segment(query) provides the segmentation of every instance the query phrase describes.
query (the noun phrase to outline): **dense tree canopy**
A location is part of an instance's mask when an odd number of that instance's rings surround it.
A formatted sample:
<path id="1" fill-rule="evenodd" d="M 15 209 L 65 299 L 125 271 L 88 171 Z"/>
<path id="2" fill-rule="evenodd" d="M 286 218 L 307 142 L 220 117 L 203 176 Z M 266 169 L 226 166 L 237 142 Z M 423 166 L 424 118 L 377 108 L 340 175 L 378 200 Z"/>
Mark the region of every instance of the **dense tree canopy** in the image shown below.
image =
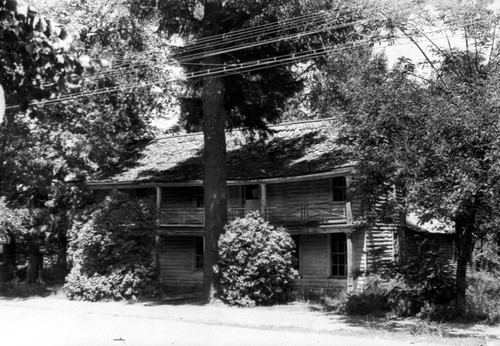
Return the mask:
<path id="1" fill-rule="evenodd" d="M 6 208 L 10 208 L 12 213 L 27 211 L 27 217 L 23 219 L 23 231 L 15 233 L 13 227 L 0 227 L 9 235 L 9 239 L 18 243 L 17 249 L 11 248 L 20 256 L 31 252 L 30 268 L 40 261 L 42 254 L 56 257 L 64 276 L 66 269 L 66 234 L 71 225 L 75 211 L 86 201 L 81 182 L 98 174 L 110 173 L 125 165 L 134 154 L 133 146 L 152 135 L 151 120 L 158 108 L 165 107 L 165 99 L 160 92 L 151 92 L 155 85 L 145 88 L 127 89 L 122 93 L 108 93 L 105 88 L 118 89 L 123 83 L 132 82 L 151 81 L 154 76 L 162 76 L 152 63 L 138 68 L 128 65 L 117 73 L 91 69 L 82 76 L 87 80 L 81 87 L 87 96 L 66 97 L 64 102 L 51 102 L 32 105 L 27 111 L 17 108 L 7 110 L 8 120 L 1 125 L 0 130 L 2 164 L 0 180 Z M 137 27 L 127 8 L 116 2 L 75 3 L 68 1 L 44 8 L 54 21 L 62 23 L 73 36 L 71 51 L 76 56 L 97 56 L 92 60 L 102 67 L 113 57 L 127 58 L 124 54 L 124 49 L 131 55 L 155 47 L 144 26 Z M 40 94 L 28 95 L 24 89 L 14 90 L 8 95 L 8 104 L 17 105 L 16 93 L 25 97 L 26 102 L 36 97 L 45 98 L 53 96 L 45 88 L 50 89 L 50 76 L 39 74 L 40 83 L 33 86 Z M 21 41 L 9 51 L 1 50 L 9 58 L 21 59 L 26 53 Z M 33 271 L 28 271 L 28 281 L 35 281 L 40 270 L 39 266 Z M 25 60 L 25 68 L 37 70 L 38 61 Z M 70 48 L 66 47 L 54 54 L 66 54 Z M 1 75 L 0 84 L 8 80 L 8 76 Z M 67 58 L 75 62 L 76 66 L 81 66 L 77 59 Z M 88 59 L 79 59 L 89 66 Z M 9 214 L 3 214 L 0 218 L 6 219 Z M 69 91 L 61 88 L 53 92 Z M 49 66 L 50 60 L 43 60 Z"/>
<path id="2" fill-rule="evenodd" d="M 347 73 L 337 68 L 338 57 L 333 57 L 331 65 L 317 84 L 316 98 L 324 103 L 317 108 L 339 114 L 339 124 L 344 127 L 340 141 L 348 147 L 346 155 L 357 160 L 357 190 L 365 199 L 367 210 L 373 212 L 380 204 L 380 198 L 388 196 L 397 188 L 401 203 L 389 203 L 379 213 L 379 217 L 397 217 L 411 210 L 420 215 L 422 221 L 436 218 L 454 226 L 457 238 L 458 259 L 456 285 L 458 295 L 457 308 L 464 309 L 466 268 L 476 239 L 484 236 L 486 232 L 498 233 L 496 210 L 500 207 L 498 196 L 500 177 L 498 166 L 500 127 L 498 115 L 498 79 L 500 75 L 498 68 L 498 51 L 494 43 L 494 25 L 496 17 L 482 6 L 470 3 L 442 9 L 450 21 L 472 19 L 479 21 L 477 26 L 465 24 L 458 29 L 453 25 L 451 30 L 463 30 L 464 48 L 439 48 L 431 60 L 427 57 L 432 72 L 431 77 L 415 78 L 416 69 L 412 62 L 404 58 L 390 71 L 383 57 L 361 57 L 356 53 L 350 63 L 357 66 L 356 73 Z"/>

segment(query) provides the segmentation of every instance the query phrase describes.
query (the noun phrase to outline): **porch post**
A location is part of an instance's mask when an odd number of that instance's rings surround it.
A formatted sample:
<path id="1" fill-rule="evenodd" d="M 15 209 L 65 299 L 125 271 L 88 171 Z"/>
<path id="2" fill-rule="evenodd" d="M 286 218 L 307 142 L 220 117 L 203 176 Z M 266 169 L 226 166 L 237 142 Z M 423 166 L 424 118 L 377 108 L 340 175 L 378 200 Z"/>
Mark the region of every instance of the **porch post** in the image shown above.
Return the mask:
<path id="1" fill-rule="evenodd" d="M 353 250 L 352 237 L 352 233 L 347 233 L 346 235 L 347 255 L 347 292 L 352 292 L 354 288 L 354 276 L 353 278 L 354 272 L 354 257 Z"/>
<path id="2" fill-rule="evenodd" d="M 160 187 L 156 187 L 156 200 L 157 218 L 157 226 L 160 226 L 161 222 L 161 208 L 162 192 L 162 188 Z"/>
<path id="3" fill-rule="evenodd" d="M 154 257 L 156 266 L 156 273 L 159 279 L 160 279 L 161 275 L 161 263 L 160 258 L 161 240 L 160 236 L 157 232 L 155 239 L 155 253 Z M 156 189 L 156 210 L 157 220 L 156 218 L 157 231 L 158 233 L 159 228 L 161 224 L 161 209 L 162 191 L 161 187 L 156 186 L 158 187 L 154 188 Z"/>
<path id="4" fill-rule="evenodd" d="M 267 220 L 266 210 L 267 206 L 267 187 L 265 183 L 261 183 L 263 184 L 260 184 L 260 192 L 261 208 L 260 212 L 262 217 L 266 220 Z"/>

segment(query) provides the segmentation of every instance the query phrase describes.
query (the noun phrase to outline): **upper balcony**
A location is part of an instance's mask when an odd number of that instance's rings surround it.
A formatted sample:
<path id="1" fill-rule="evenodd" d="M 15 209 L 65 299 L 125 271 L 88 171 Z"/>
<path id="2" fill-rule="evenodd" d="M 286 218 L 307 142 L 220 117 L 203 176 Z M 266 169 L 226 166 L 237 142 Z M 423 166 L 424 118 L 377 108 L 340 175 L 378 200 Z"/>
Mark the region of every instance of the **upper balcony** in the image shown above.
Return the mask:
<path id="1" fill-rule="evenodd" d="M 260 212 L 264 219 L 276 225 L 281 225 L 290 227 L 347 224 L 352 224 L 352 214 L 350 202 L 332 202 L 327 204 L 303 204 L 284 207 L 269 207 L 263 208 L 264 213 Z M 205 222 L 204 208 L 161 208 L 159 215 L 159 226 L 172 227 L 176 226 L 183 227 L 203 227 Z M 228 219 L 232 220 L 238 217 L 242 217 L 253 210 L 246 208 L 228 208 Z"/>

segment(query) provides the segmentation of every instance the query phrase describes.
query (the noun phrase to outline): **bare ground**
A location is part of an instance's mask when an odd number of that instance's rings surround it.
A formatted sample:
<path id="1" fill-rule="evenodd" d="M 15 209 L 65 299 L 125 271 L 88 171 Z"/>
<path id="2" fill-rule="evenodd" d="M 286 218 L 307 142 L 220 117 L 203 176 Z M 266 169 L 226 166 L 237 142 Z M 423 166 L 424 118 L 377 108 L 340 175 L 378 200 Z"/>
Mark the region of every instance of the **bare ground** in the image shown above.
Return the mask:
<path id="1" fill-rule="evenodd" d="M 116 334 L 111 344 L 132 344 L 133 337 L 143 333 L 149 336 L 141 339 L 145 342 L 136 345 L 163 344 L 161 338 L 167 327 L 179 331 L 178 339 L 172 339 L 172 344 L 207 344 L 189 333 L 180 333 L 181 330 L 197 331 L 198 337 L 219 332 L 229 336 L 231 331 L 241 344 L 247 344 L 248 338 L 239 339 L 238 335 L 247 335 L 254 338 L 249 344 L 264 344 L 262 339 L 284 341 L 284 335 L 291 338 L 287 343 L 295 341 L 299 342 L 303 337 L 310 341 L 317 340 L 314 344 L 328 344 L 328 339 L 343 340 L 342 345 L 359 344 L 359 340 L 367 340 L 362 344 L 379 345 L 429 345 L 440 344 L 463 345 L 500 345 L 500 326 L 455 324 L 431 324 L 411 319 L 389 319 L 343 316 L 323 311 L 320 307 L 305 303 L 297 303 L 267 307 L 244 308 L 230 307 L 220 303 L 204 305 L 194 300 L 168 300 L 160 302 L 152 302 L 128 304 L 123 302 L 103 302 L 97 303 L 69 301 L 59 294 L 43 298 L 0 298 L 0 326 L 4 340 L 10 336 L 13 345 L 23 345 L 32 339 L 25 339 L 19 323 L 28 323 L 32 320 L 39 328 L 32 331 L 41 336 L 32 340 L 43 346 L 43 335 L 47 337 L 44 326 L 53 326 L 57 337 L 46 344 L 76 345 L 78 340 L 66 341 L 71 335 L 78 336 L 83 344 L 101 344 L 102 339 L 111 340 L 111 334 L 107 335 L 106 330 Z M 160 330 L 155 330 L 153 326 L 165 326 Z M 314 336 L 313 340 L 307 336 Z"/>

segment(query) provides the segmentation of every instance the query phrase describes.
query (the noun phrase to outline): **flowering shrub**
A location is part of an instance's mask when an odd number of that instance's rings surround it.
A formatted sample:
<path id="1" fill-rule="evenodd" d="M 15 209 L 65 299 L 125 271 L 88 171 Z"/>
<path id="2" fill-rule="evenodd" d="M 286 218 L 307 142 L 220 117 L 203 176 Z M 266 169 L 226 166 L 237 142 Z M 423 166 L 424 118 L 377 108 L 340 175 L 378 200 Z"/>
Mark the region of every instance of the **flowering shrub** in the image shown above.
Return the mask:
<path id="1" fill-rule="evenodd" d="M 70 299 L 95 301 L 105 299 L 120 299 L 135 300 L 141 297 L 155 295 L 157 291 L 155 281 L 155 272 L 153 264 L 153 253 L 155 242 L 154 208 L 147 201 L 139 200 L 132 200 L 124 194 L 116 193 L 108 197 L 71 230 L 70 235 L 69 253 L 73 256 L 74 264 L 70 273 L 66 278 L 65 289 L 67 295 Z"/>
<path id="2" fill-rule="evenodd" d="M 220 290 L 221 298 L 230 304 L 246 306 L 251 305 L 253 302 L 258 305 L 266 305 L 286 301 L 290 295 L 292 281 L 297 275 L 294 265 L 295 259 L 294 252 L 295 246 L 291 237 L 283 227 L 275 228 L 265 221 L 256 213 L 252 213 L 243 218 L 239 218 L 227 224 L 225 228 L 225 232 L 220 238 L 218 243 L 219 249 L 219 262 L 215 269 L 220 274 Z"/>

